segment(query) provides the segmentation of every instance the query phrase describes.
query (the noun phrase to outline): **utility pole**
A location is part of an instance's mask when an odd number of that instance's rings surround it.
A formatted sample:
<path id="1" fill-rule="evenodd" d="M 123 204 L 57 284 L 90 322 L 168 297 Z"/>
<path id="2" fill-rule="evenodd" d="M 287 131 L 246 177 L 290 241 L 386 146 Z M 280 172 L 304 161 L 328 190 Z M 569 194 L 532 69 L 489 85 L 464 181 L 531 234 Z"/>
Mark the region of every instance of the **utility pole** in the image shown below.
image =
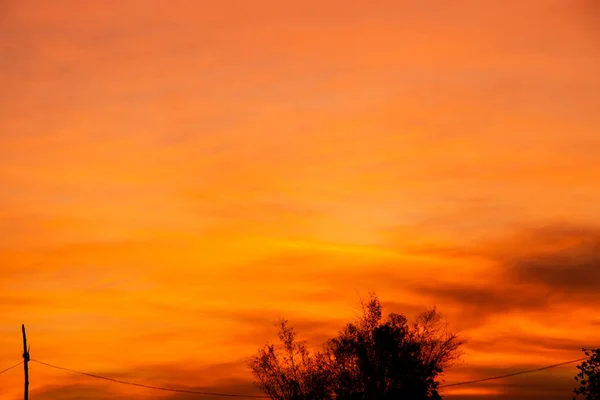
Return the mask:
<path id="1" fill-rule="evenodd" d="M 23 342 L 24 354 L 23 352 L 24 365 L 25 381 L 24 392 L 24 400 L 28 400 L 29 377 L 28 364 L 30 360 L 29 349 L 27 346 L 27 343 L 25 326 L 23 323 L 22 328 Z"/>

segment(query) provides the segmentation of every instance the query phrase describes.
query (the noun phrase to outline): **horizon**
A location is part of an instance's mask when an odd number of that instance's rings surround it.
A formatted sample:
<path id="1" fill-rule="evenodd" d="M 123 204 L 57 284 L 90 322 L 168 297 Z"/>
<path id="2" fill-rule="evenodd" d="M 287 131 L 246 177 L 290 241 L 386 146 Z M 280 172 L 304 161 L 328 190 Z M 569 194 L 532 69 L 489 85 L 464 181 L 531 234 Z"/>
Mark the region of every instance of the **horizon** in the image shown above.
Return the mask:
<path id="1" fill-rule="evenodd" d="M 0 224 L 0 371 L 18 362 L 22 354 L 21 323 L 27 327 L 32 359 L 114 379 L 151 385 L 228 393 L 259 393 L 244 362 L 265 342 L 276 340 L 276 318 L 285 317 L 314 348 L 355 318 L 360 294 L 377 292 L 386 312 L 399 312 L 410 318 L 433 305 L 469 340 L 460 364 L 442 376 L 448 384 L 513 373 L 582 358 L 581 347 L 600 348 L 600 319 L 597 315 L 600 265 L 600 133 L 600 7 L 592 0 L 530 0 L 506 3 L 459 0 L 451 4 L 426 1 L 305 1 L 299 4 L 271 0 L 206 2 L 189 0 L 113 2 L 8 0 L 0 3 Z M 571 399 L 576 370 L 573 364 L 521 376 L 449 388 L 441 392 L 448 400 Z M 31 364 L 30 394 L 37 399 L 203 398 L 123 386 Z M 0 375 L 0 400 L 15 400 L 23 395 L 21 368 Z"/>

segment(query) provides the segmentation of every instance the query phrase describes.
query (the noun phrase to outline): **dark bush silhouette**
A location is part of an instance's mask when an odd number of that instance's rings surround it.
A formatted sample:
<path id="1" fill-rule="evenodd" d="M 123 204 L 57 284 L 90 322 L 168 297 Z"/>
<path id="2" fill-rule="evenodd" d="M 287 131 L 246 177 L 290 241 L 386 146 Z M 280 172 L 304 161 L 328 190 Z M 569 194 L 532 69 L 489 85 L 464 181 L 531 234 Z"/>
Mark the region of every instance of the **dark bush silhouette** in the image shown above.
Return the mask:
<path id="1" fill-rule="evenodd" d="M 402 314 L 391 314 L 383 321 L 381 302 L 372 293 L 367 302 L 363 304 L 363 315 L 355 323 L 350 323 L 334 338 L 329 340 L 322 351 L 310 356 L 304 342 L 298 342 L 292 329 L 287 326 L 286 321 L 281 322 L 279 337 L 283 345 L 278 348 L 268 344 L 251 360 L 250 366 L 263 391 L 273 399 L 282 400 L 334 399 L 343 400 L 385 400 L 390 399 L 425 400 L 442 399 L 437 391 L 438 383 L 437 379 L 460 355 L 460 348 L 464 342 L 454 333 L 450 332 L 435 309 L 424 312 L 411 325 Z"/>
<path id="2" fill-rule="evenodd" d="M 588 358 L 576 367 L 580 372 L 576 375 L 575 380 L 579 382 L 580 386 L 579 388 L 574 389 L 575 396 L 572 398 L 576 400 L 581 394 L 585 400 L 600 400 L 600 348 L 592 350 L 586 349 L 584 347 L 583 351 Z"/>

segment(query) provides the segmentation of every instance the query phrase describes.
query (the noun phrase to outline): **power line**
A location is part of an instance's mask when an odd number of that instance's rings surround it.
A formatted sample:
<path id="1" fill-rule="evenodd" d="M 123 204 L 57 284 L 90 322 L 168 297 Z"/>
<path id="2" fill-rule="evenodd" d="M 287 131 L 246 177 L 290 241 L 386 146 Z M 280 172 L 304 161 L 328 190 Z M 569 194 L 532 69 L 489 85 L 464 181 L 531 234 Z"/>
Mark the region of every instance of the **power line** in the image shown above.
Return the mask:
<path id="1" fill-rule="evenodd" d="M 551 365 L 532 370 L 522 371 L 514 373 L 498 376 L 491 377 L 475 380 L 456 383 L 438 386 L 441 388 L 446 387 L 456 386 L 476 383 L 487 381 L 501 379 L 518 375 L 526 374 L 536 372 L 553 368 L 560 366 L 569 364 L 574 363 L 580 361 L 587 360 L 587 358 L 581 358 L 579 359 L 573 360 Z"/>
<path id="2" fill-rule="evenodd" d="M 17 367 L 23 363 L 23 361 L 19 362 L 19 363 L 12 366 L 2 371 L 0 371 L 0 375 L 1 375 Z"/>
<path id="3" fill-rule="evenodd" d="M 269 398 L 269 396 L 261 395 L 251 395 L 233 394 L 197 391 L 181 389 L 176 389 L 142 384 L 124 381 L 97 375 L 57 366 L 32 359 L 33 362 L 52 368 L 66 371 L 90 377 L 110 381 L 116 383 L 133 386 L 169 392 L 192 394 L 208 396 L 232 397 L 243 398 Z"/>
<path id="4" fill-rule="evenodd" d="M 98 375 L 83 372 L 67 368 L 57 366 L 32 359 L 32 361 L 45 366 L 78 374 L 90 377 L 109 381 L 120 384 L 128 385 L 150 389 L 171 392 L 212 396 L 246 398 L 269 398 L 269 396 L 261 395 L 250 395 L 234 394 L 196 391 L 181 389 L 177 389 L 155 386 L 123 381 Z M 440 388 L 471 384 L 488 381 L 501 379 L 514 376 L 537 372 L 585 360 L 588 358 L 580 358 L 535 369 L 517 372 L 509 374 L 456 383 L 438 386 Z M 22 362 L 4 371 L 5 372 L 21 364 Z"/>

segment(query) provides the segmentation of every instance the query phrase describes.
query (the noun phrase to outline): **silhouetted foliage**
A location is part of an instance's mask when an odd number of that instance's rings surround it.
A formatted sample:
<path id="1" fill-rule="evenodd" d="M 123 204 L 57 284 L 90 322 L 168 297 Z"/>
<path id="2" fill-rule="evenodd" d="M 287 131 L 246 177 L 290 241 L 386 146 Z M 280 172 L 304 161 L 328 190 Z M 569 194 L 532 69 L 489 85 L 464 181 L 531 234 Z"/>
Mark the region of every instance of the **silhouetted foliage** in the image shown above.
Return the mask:
<path id="1" fill-rule="evenodd" d="M 579 382 L 580 387 L 575 389 L 574 390 L 575 395 L 573 399 L 577 399 L 579 395 L 585 396 L 584 400 L 600 400 L 600 348 L 592 350 L 586 349 L 584 347 L 583 351 L 588 358 L 576 367 L 580 372 L 576 375 L 575 380 Z"/>
<path id="2" fill-rule="evenodd" d="M 355 323 L 350 323 L 333 339 L 328 342 L 325 353 L 329 362 L 328 369 L 332 376 L 332 387 L 337 399 L 343 400 L 392 399 L 408 399 L 412 400 L 441 399 L 437 391 L 439 382 L 435 379 L 460 356 L 459 349 L 464 342 L 456 334 L 449 331 L 447 326 L 434 308 L 419 315 L 413 324 L 409 324 L 405 316 L 393 313 L 383 320 L 381 302 L 372 293 L 367 303 L 363 305 L 363 316 Z"/>
<path id="3" fill-rule="evenodd" d="M 331 398 L 329 387 L 329 377 L 323 368 L 325 364 L 322 359 L 322 354 L 318 353 L 314 356 L 310 355 L 305 342 L 296 340 L 296 333 L 288 324 L 288 320 L 281 320 L 278 325 L 279 329 L 278 335 L 281 345 L 277 346 L 268 343 L 258 351 L 258 355 L 250 360 L 249 365 L 254 375 L 258 380 L 259 387 L 274 400 L 325 400 Z"/>
<path id="4" fill-rule="evenodd" d="M 318 399 L 359 400 L 403 400 L 427 400 L 442 399 L 437 390 L 439 383 L 437 379 L 460 355 L 460 348 L 464 342 L 454 333 L 450 332 L 435 309 L 427 311 L 418 316 L 414 323 L 409 324 L 405 316 L 392 313 L 384 321 L 381 303 L 375 295 L 371 294 L 367 302 L 362 304 L 364 313 L 355 323 L 350 323 L 334 338 L 329 340 L 322 351 L 310 357 L 304 342 L 298 342 L 292 329 L 287 326 L 286 321 L 281 321 L 279 337 L 282 345 L 279 349 L 268 343 L 251 361 L 250 366 L 263 391 L 273 399 L 282 400 Z"/>

